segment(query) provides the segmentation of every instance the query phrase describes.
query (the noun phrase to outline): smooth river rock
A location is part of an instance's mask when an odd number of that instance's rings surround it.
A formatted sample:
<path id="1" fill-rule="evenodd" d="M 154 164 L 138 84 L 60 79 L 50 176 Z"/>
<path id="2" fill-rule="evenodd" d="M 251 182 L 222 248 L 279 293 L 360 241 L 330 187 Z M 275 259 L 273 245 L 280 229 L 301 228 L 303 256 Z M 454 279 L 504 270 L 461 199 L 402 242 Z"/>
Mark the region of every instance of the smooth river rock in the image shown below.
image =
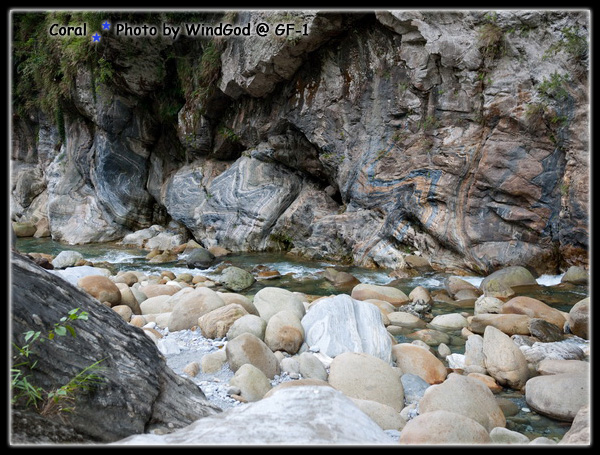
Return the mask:
<path id="1" fill-rule="evenodd" d="M 126 445 L 197 445 L 216 444 L 253 445 L 276 444 L 288 445 L 325 444 L 394 444 L 394 440 L 389 437 L 380 426 L 364 413 L 344 394 L 330 387 L 314 386 L 283 387 L 268 397 L 245 406 L 232 408 L 213 417 L 200 419 L 185 428 L 165 435 L 148 434 L 132 436 L 116 443 Z"/>
<path id="2" fill-rule="evenodd" d="M 377 307 L 369 303 L 356 300 L 345 294 L 341 294 L 336 296 L 324 298 L 312 305 L 302 320 L 302 326 L 304 327 L 306 344 L 311 347 L 318 347 L 319 351 L 330 357 L 335 357 L 345 352 L 363 352 L 381 359 L 391 364 L 391 339 L 383 323 L 381 314 Z"/>
<path id="3" fill-rule="evenodd" d="M 505 427 L 506 421 L 504 415 L 493 394 L 485 384 L 475 379 L 455 373 L 450 373 L 444 383 L 428 387 L 419 404 L 419 411 L 423 416 L 432 411 L 443 410 L 460 414 L 476 421 L 484 427 L 488 432 L 497 426 Z"/>
<path id="4" fill-rule="evenodd" d="M 537 412 L 555 419 L 565 421 L 573 421 L 578 411 L 583 407 L 589 404 L 590 396 L 590 379 L 588 374 L 584 373 L 563 373 L 559 374 L 537 376 L 528 380 L 525 386 L 525 397 L 528 405 Z"/>

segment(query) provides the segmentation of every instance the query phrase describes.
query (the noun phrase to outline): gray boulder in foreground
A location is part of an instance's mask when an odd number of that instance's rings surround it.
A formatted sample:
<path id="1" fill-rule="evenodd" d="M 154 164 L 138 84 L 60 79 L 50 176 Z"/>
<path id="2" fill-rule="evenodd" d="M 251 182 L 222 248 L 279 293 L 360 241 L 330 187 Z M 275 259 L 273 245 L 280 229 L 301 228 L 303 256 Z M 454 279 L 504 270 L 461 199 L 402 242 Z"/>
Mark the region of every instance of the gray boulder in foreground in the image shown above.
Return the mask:
<path id="1" fill-rule="evenodd" d="M 394 440 L 387 435 L 372 419 L 365 414 L 347 397 L 340 392 L 330 387 L 316 386 L 299 386 L 283 388 L 272 395 L 259 401 L 240 407 L 231 408 L 220 414 L 203 418 L 184 428 L 166 435 L 146 434 L 132 436 L 115 443 L 130 445 L 172 445 L 241 444 L 245 445 L 278 444 L 395 444 Z"/>
<path id="2" fill-rule="evenodd" d="M 53 340 L 32 345 L 33 354 L 29 361 L 38 361 L 34 369 L 25 371 L 24 375 L 30 375 L 29 381 L 49 391 L 64 385 L 83 369 L 99 360 L 102 370 L 98 373 L 105 380 L 89 392 L 76 394 L 73 412 L 69 413 L 62 427 L 70 429 L 88 441 L 111 442 L 151 429 L 168 426 L 183 427 L 197 419 L 221 411 L 209 402 L 199 387 L 191 381 L 176 374 L 169 368 L 153 342 L 141 329 L 128 324 L 114 311 L 63 279 L 41 268 L 20 254 L 12 252 L 12 301 L 11 306 L 12 342 L 20 346 L 25 345 L 23 333 L 31 330 L 40 331 L 45 335 L 62 317 L 75 308 L 88 312 L 88 320 L 77 320 L 70 322 L 77 336 L 57 336 Z M 35 431 L 35 425 L 22 425 L 26 434 L 18 434 L 18 441 L 30 441 L 28 431 Z M 59 420 L 61 416 L 51 415 L 52 420 Z"/>

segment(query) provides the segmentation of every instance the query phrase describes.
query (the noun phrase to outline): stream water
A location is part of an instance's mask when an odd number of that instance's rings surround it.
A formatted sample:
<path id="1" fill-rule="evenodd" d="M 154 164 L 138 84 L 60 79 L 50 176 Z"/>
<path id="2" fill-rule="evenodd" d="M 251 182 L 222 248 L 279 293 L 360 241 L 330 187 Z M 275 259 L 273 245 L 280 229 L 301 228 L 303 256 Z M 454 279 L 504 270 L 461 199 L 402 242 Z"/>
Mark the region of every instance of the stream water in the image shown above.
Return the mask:
<path id="1" fill-rule="evenodd" d="M 259 265 L 279 272 L 281 276 L 277 279 L 259 280 L 250 288 L 243 291 L 245 295 L 252 296 L 263 287 L 274 286 L 315 296 L 345 293 L 350 293 L 351 289 L 341 289 L 334 286 L 322 276 L 327 267 L 335 267 L 350 273 L 364 283 L 395 286 L 407 294 L 419 284 L 431 292 L 444 289 L 444 280 L 452 274 L 431 272 L 416 277 L 397 279 L 389 276 L 391 270 L 354 267 L 341 267 L 337 264 L 320 261 L 313 261 L 282 253 L 244 253 L 229 255 L 222 260 L 249 271 Z M 76 250 L 93 263 L 108 262 L 113 272 L 120 270 L 136 270 L 151 274 L 169 270 L 176 274 L 187 273 L 214 278 L 219 276 L 216 266 L 206 269 L 188 269 L 182 254 L 177 262 L 150 264 L 145 258 L 149 251 L 124 246 L 117 243 L 110 243 L 79 245 L 66 245 L 48 239 L 18 238 L 15 247 L 22 253 L 35 252 L 55 255 L 64 250 Z M 522 393 L 510 389 L 506 389 L 496 396 L 508 399 L 517 405 L 519 412 L 507 419 L 507 428 L 523 433 L 531 439 L 542 435 L 558 442 L 571 425 L 553 420 L 538 414 L 529 409 Z M 537 278 L 538 286 L 532 286 L 519 291 L 519 295 L 526 295 L 536 298 L 557 309 L 568 312 L 575 303 L 589 295 L 587 287 L 560 283 L 561 275 L 543 275 Z M 454 305 L 436 302 L 432 311 L 433 316 L 459 311 L 472 312 L 472 308 L 458 308 Z M 450 333 L 452 341 L 450 347 L 453 353 L 464 353 L 464 340 L 459 335 Z M 459 277 L 478 286 L 484 277 L 472 276 Z M 411 342 L 407 337 L 397 336 L 398 342 Z"/>

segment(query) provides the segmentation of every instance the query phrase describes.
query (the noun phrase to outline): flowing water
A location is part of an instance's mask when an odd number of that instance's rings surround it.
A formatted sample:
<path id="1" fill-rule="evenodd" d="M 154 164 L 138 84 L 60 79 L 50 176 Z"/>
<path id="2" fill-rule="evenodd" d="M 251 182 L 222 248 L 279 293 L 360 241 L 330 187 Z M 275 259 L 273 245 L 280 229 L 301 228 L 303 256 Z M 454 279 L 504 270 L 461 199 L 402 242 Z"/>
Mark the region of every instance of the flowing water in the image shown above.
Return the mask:
<path id="1" fill-rule="evenodd" d="M 100 266 L 102 262 L 108 263 L 113 273 L 120 270 L 131 270 L 142 271 L 147 274 L 158 274 L 162 271 L 169 270 L 176 274 L 189 273 L 215 279 L 219 276 L 218 268 L 222 261 L 249 271 L 258 266 L 271 270 L 277 270 L 280 274 L 279 278 L 259 281 L 242 293 L 251 296 L 266 286 L 275 286 L 313 296 L 320 296 L 350 292 L 352 287 L 345 289 L 334 286 L 322 276 L 326 268 L 331 267 L 348 272 L 364 283 L 395 286 L 407 294 L 418 285 L 423 286 L 431 292 L 444 289 L 444 280 L 452 274 L 431 272 L 416 277 L 397 279 L 389 276 L 391 270 L 354 267 L 342 267 L 333 263 L 309 260 L 282 253 L 254 253 L 232 254 L 222 259 L 217 265 L 207 269 L 189 269 L 185 263 L 185 258 L 182 254 L 177 262 L 151 264 L 145 258 L 149 251 L 124 246 L 117 243 L 110 243 L 79 245 L 65 245 L 48 239 L 18 238 L 16 246 L 21 253 L 35 252 L 55 255 L 64 250 L 74 250 L 80 252 L 86 260 Z M 517 405 L 519 412 L 507 419 L 507 428 L 526 434 L 531 440 L 541 435 L 559 441 L 571 424 L 555 421 L 529 410 L 523 394 L 514 390 L 506 389 L 497 396 L 508 399 Z M 562 275 L 543 275 L 537 278 L 538 285 L 519 290 L 519 294 L 536 298 L 557 309 L 568 312 L 575 303 L 589 295 L 587 287 L 559 283 Z M 459 308 L 455 305 L 436 302 L 432 310 L 433 316 L 463 311 L 472 313 L 472 307 Z M 451 339 L 449 346 L 453 353 L 464 354 L 464 341 L 459 333 L 449 333 Z M 460 276 L 477 287 L 485 277 L 471 276 Z M 411 342 L 410 338 L 398 334 L 398 342 Z"/>

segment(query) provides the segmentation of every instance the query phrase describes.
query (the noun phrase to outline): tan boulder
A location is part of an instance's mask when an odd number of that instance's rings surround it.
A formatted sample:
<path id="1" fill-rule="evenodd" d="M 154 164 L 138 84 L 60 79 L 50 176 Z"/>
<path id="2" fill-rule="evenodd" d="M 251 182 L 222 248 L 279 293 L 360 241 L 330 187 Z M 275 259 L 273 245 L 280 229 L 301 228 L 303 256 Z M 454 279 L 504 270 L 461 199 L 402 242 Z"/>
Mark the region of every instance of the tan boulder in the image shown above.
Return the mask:
<path id="1" fill-rule="evenodd" d="M 197 319 L 197 323 L 203 334 L 206 338 L 212 339 L 225 337 L 228 331 L 235 321 L 248 313 L 241 305 L 233 303 L 215 309 L 201 316 Z"/>
<path id="2" fill-rule="evenodd" d="M 264 340 L 267 345 L 273 351 L 284 351 L 292 355 L 297 353 L 304 340 L 304 329 L 300 320 L 295 313 L 288 310 L 283 310 L 273 315 L 269 320 L 266 326 Z"/>
<path id="3" fill-rule="evenodd" d="M 569 331 L 575 335 L 585 339 L 589 339 L 590 319 L 590 298 L 588 297 L 582 300 L 581 300 L 574 305 L 568 313 Z"/>
<path id="4" fill-rule="evenodd" d="M 175 331 L 189 329 L 197 325 L 200 317 L 218 308 L 225 306 L 225 302 L 211 289 L 201 287 L 197 289 L 187 288 L 170 297 L 168 302 L 172 304 L 172 312 L 167 325 L 170 331 Z"/>
<path id="5" fill-rule="evenodd" d="M 153 297 L 160 295 L 172 295 L 181 290 L 182 289 L 178 286 L 162 284 L 149 284 L 144 286 L 140 286 L 138 289 L 148 298 Z"/>
<path id="6" fill-rule="evenodd" d="M 566 320 L 562 313 L 558 310 L 549 306 L 540 300 L 524 296 L 517 296 L 506 302 L 501 308 L 501 314 L 523 314 L 528 316 L 531 318 L 541 318 L 557 326 L 562 330 Z"/>
<path id="7" fill-rule="evenodd" d="M 225 350 L 227 359 L 231 369 L 235 372 L 245 363 L 250 363 L 262 371 L 267 377 L 271 379 L 280 372 L 279 362 L 277 358 L 267 345 L 261 340 L 254 335 L 247 333 L 243 333 L 234 339 L 227 342 Z"/>
<path id="8" fill-rule="evenodd" d="M 397 365 L 403 373 L 415 374 L 430 384 L 437 384 L 443 382 L 447 375 L 447 370 L 443 363 L 433 354 L 428 350 L 422 347 L 413 344 L 405 343 L 400 343 L 392 347 L 392 355 L 395 360 Z"/>
<path id="9" fill-rule="evenodd" d="M 529 327 L 530 317 L 526 315 L 518 314 L 480 314 L 474 316 L 470 319 L 468 329 L 474 333 L 483 334 L 487 326 L 492 326 L 509 335 L 519 334 L 520 335 L 529 335 L 530 333 Z"/>
<path id="10" fill-rule="evenodd" d="M 361 300 L 376 299 L 386 301 L 397 307 L 410 301 L 404 292 L 399 289 L 389 286 L 384 286 L 360 283 L 352 289 L 351 297 L 357 300 Z"/>
<path id="11" fill-rule="evenodd" d="M 79 279 L 77 283 L 80 288 L 101 302 L 108 302 L 112 306 L 120 305 L 121 301 L 121 292 L 114 282 L 108 277 L 100 275 L 89 275 Z"/>
<path id="12" fill-rule="evenodd" d="M 339 390 L 349 397 L 375 401 L 390 406 L 399 412 L 404 406 L 404 396 L 403 387 L 398 373 L 390 364 L 377 357 L 364 353 L 344 352 L 334 358 L 330 366 L 328 381 L 330 385 Z"/>
<path id="13" fill-rule="evenodd" d="M 517 390 L 522 389 L 529 378 L 529 370 L 527 361 L 524 354 L 508 335 L 492 326 L 487 326 L 483 336 L 483 350 L 484 360 L 487 372 L 491 376 L 501 385 L 510 387 Z"/>
<path id="14" fill-rule="evenodd" d="M 488 432 L 482 425 L 473 419 L 461 414 L 446 410 L 438 410 L 424 413 L 408 421 L 404 428 L 402 429 L 399 441 L 400 444 L 485 444 L 491 442 Z"/>
<path id="15" fill-rule="evenodd" d="M 452 372 L 443 383 L 427 388 L 419 404 L 419 413 L 424 415 L 433 411 L 443 410 L 463 415 L 476 421 L 484 427 L 488 432 L 498 426 L 504 427 L 507 423 L 504 415 L 493 394 L 485 384 L 478 380 Z"/>

